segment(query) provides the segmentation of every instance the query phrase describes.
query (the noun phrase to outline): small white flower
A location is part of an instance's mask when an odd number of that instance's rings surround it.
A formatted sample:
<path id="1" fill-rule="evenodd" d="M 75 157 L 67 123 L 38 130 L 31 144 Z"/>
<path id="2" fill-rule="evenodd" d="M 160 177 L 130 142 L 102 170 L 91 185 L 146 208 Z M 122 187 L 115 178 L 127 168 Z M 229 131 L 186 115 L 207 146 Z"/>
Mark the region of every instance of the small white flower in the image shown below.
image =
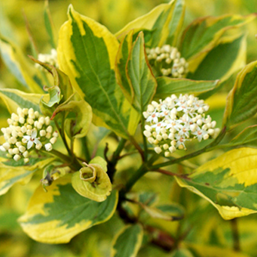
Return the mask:
<path id="1" fill-rule="evenodd" d="M 57 140 L 57 138 L 56 137 L 52 137 L 50 140 L 51 145 L 52 144 L 55 144 Z"/>
<path id="2" fill-rule="evenodd" d="M 27 141 L 27 147 L 28 151 L 34 144 L 41 144 L 41 143 L 37 137 L 37 130 L 33 130 L 30 137 L 29 135 L 27 136 L 23 136 L 23 139 L 24 137 Z"/>
<path id="3" fill-rule="evenodd" d="M 19 161 L 21 158 L 21 156 L 17 154 L 15 154 L 13 158 L 15 161 Z"/>
<path id="4" fill-rule="evenodd" d="M 0 149 L 1 151 L 6 152 L 6 150 L 4 146 L 2 145 L 1 144 Z"/>
<path id="5" fill-rule="evenodd" d="M 46 151 L 51 151 L 52 149 L 52 144 L 51 143 L 47 143 L 45 146 Z"/>

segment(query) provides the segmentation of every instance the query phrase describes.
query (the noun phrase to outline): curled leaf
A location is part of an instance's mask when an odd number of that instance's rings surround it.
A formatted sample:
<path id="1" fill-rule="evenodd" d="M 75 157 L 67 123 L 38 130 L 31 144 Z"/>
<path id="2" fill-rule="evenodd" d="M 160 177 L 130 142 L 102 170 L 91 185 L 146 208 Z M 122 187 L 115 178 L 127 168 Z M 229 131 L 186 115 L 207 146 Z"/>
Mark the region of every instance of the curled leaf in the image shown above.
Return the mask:
<path id="1" fill-rule="evenodd" d="M 112 189 L 112 185 L 111 183 L 108 175 L 101 166 L 102 165 L 96 164 L 90 164 L 86 166 L 88 167 L 83 167 L 80 171 L 73 174 L 72 179 L 72 185 L 76 192 L 85 197 L 95 201 L 100 202 L 104 201 L 110 193 Z"/>

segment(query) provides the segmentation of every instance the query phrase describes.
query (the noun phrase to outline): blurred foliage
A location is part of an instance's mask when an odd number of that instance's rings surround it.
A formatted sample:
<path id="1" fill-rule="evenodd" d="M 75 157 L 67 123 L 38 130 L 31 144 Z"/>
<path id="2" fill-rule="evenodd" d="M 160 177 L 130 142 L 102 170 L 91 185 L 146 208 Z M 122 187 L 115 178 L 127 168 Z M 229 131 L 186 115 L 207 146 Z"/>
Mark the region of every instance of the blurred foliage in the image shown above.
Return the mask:
<path id="1" fill-rule="evenodd" d="M 203 199 L 185 189 L 180 188 L 171 177 L 165 177 L 158 174 L 147 174 L 144 180 L 137 183 L 134 189 L 140 191 L 152 191 L 157 193 L 162 204 L 171 201 L 179 203 L 186 209 L 184 221 L 174 222 L 152 219 L 146 215 L 147 222 L 163 229 L 175 237 L 184 237 L 184 247 L 187 247 L 193 256 L 212 257 L 221 256 L 220 249 L 228 249 L 224 257 L 257 256 L 256 214 L 238 220 L 238 228 L 240 232 L 240 242 L 243 255 L 232 251 L 233 241 L 231 230 L 231 222 L 223 220 L 210 204 Z M 12 188 L 8 194 L 0 197 L 1 210 L 0 215 L 0 257 L 69 257 L 73 256 L 102 257 L 110 257 L 110 243 L 117 231 L 122 228 L 122 223 L 115 214 L 107 223 L 91 228 L 75 237 L 67 245 L 49 245 L 36 242 L 23 233 L 16 220 L 26 211 L 26 207 L 31 196 L 41 178 L 41 174 L 36 174 L 30 184 L 25 187 L 18 185 Z M 169 1 L 153 0 L 87 0 L 83 1 L 67 0 L 51 0 L 49 4 L 55 30 L 55 39 L 57 39 L 58 28 L 67 20 L 67 7 L 70 3 L 83 14 L 102 23 L 114 33 L 121 29 L 125 24 L 150 10 L 158 4 Z M 44 1 L 28 0 L 19 1 L 15 0 L 0 1 L 0 33 L 5 37 L 20 46 L 25 54 L 33 54 L 28 37 L 24 15 L 29 24 L 30 30 L 39 52 L 48 52 L 50 48 L 50 40 L 44 27 Z M 186 0 L 186 13 L 184 26 L 188 24 L 196 18 L 211 15 L 220 15 L 228 13 L 246 15 L 255 12 L 256 0 L 199 0 L 195 1 Z M 210 114 L 220 127 L 222 121 L 222 114 L 224 110 L 226 94 L 220 94 L 207 99 L 212 110 Z M 247 63 L 257 59 L 256 44 L 257 20 L 247 26 L 248 33 L 247 38 Z M 17 83 L 7 70 L 0 57 L 0 72 L 1 76 L 0 87 L 16 87 Z M 154 246 L 145 246 L 139 251 L 138 257 L 155 256 L 165 257 L 171 255 Z M 120 162 L 118 168 L 117 181 L 127 180 L 126 163 L 136 162 L 138 157 L 132 157 Z M 190 164 L 196 164 L 215 157 L 207 153 L 190 161 Z M 9 115 L 7 110 L 3 108 L 1 103 L 1 113 L 0 126 L 5 126 L 4 122 Z M 232 75 L 229 81 L 224 82 L 223 90 L 227 92 L 231 89 L 234 79 Z M 116 147 L 114 139 L 108 138 L 110 151 Z M 102 152 L 105 146 L 105 142 L 101 142 L 98 152 Z M 201 142 L 199 147 L 204 146 L 205 142 Z M 179 167 L 173 166 L 174 171 Z M 188 169 L 180 166 L 179 169 Z M 211 255 L 205 255 L 208 251 Z M 248 122 L 247 126 L 253 124 Z M 234 137 L 232 132 L 230 137 Z"/>

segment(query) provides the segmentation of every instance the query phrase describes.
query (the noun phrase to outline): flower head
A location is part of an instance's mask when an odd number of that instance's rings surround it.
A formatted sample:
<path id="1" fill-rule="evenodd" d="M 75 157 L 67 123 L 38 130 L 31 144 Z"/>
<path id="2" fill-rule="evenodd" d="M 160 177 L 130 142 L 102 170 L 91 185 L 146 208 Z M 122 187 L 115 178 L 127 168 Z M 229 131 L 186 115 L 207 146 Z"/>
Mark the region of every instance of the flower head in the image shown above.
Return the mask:
<path id="1" fill-rule="evenodd" d="M 25 109 L 17 108 L 17 114 L 13 113 L 8 121 L 9 127 L 0 129 L 2 132 L 6 141 L 4 144 L 0 146 L 0 151 L 7 152 L 6 157 L 12 157 L 15 161 L 19 161 L 22 157 L 25 163 L 29 162 L 29 156 L 36 150 L 40 150 L 44 146 L 47 151 L 52 151 L 52 145 L 55 143 L 58 136 L 58 132 L 53 130 L 52 126 L 50 124 L 50 118 L 41 116 L 38 111 L 34 111 L 31 107 L 30 109 L 24 108 Z"/>
<path id="2" fill-rule="evenodd" d="M 39 54 L 38 56 L 38 60 L 44 63 L 46 63 L 54 66 L 58 68 L 57 56 L 57 52 L 56 49 L 51 49 L 51 53 L 49 54 Z M 37 68 L 43 70 L 42 66 L 40 64 L 36 63 L 35 66 Z"/>
<path id="3" fill-rule="evenodd" d="M 173 47 L 169 45 L 163 45 L 162 47 L 150 48 L 152 49 L 148 48 L 146 50 L 148 59 L 151 65 L 156 73 L 157 76 L 163 75 L 164 76 L 169 76 L 175 78 L 180 78 L 185 77 L 186 74 L 188 69 L 188 64 L 185 59 L 181 56 L 177 48 Z"/>
<path id="4" fill-rule="evenodd" d="M 146 120 L 146 124 L 144 134 L 147 138 L 149 143 L 154 144 L 154 149 L 158 154 L 163 152 L 166 157 L 170 156 L 176 149 L 186 150 L 186 142 L 196 138 L 199 141 L 206 140 L 211 137 L 216 137 L 219 132 L 219 128 L 215 128 L 216 124 L 209 115 L 206 117 L 205 113 L 209 108 L 209 106 L 205 104 L 203 100 L 200 100 L 192 95 L 181 95 L 179 97 L 172 95 L 164 100 L 160 100 L 159 103 L 153 102 L 148 106 L 147 111 L 143 113 Z"/>

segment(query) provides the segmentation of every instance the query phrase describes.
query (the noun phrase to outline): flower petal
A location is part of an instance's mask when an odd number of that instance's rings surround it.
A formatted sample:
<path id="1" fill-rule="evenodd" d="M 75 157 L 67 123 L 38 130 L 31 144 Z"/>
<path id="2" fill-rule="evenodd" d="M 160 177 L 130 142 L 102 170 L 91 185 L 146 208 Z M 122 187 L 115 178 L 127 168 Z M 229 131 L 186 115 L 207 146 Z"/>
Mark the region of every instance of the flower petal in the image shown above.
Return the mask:
<path id="1" fill-rule="evenodd" d="M 30 140 L 29 140 L 27 144 L 27 148 L 28 150 L 33 146 L 34 142 Z"/>

